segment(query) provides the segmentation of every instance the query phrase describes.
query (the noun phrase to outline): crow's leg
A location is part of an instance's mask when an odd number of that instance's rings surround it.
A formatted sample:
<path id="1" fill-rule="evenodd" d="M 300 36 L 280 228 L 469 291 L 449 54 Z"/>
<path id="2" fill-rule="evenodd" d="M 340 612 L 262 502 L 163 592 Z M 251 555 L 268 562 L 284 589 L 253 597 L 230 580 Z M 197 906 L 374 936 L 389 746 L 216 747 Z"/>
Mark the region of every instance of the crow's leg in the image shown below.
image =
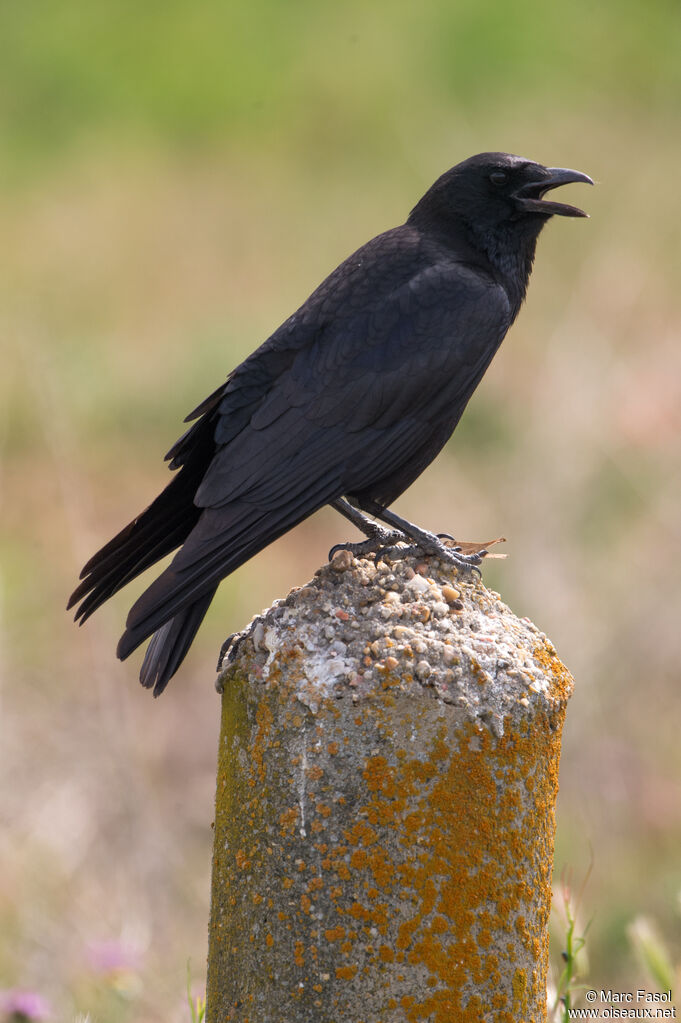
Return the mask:
<path id="1" fill-rule="evenodd" d="M 449 547 L 445 545 L 440 537 L 413 524 L 391 511 L 371 502 L 366 506 L 366 510 L 391 526 L 413 541 L 414 547 L 426 555 L 439 557 L 443 560 L 462 568 L 475 568 L 480 565 L 487 551 L 467 555 L 460 553 L 456 547 Z M 411 553 L 411 549 L 398 549 L 395 553 Z"/>
<path id="2" fill-rule="evenodd" d="M 373 553 L 380 557 L 385 550 L 393 551 L 396 544 L 409 542 L 410 537 L 400 530 L 394 529 L 389 530 L 368 518 L 341 497 L 330 502 L 330 505 L 355 525 L 362 532 L 368 537 L 365 541 L 340 543 L 334 546 L 329 553 L 329 561 L 338 550 L 349 550 L 353 556 L 359 557 Z"/>

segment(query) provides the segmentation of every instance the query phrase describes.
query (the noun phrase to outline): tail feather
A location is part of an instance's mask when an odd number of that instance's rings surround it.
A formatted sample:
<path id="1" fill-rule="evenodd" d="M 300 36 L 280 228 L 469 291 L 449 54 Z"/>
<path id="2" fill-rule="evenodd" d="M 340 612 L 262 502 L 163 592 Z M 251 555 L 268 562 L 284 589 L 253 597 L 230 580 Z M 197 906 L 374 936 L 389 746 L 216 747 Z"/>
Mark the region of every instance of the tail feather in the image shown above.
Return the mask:
<path id="1" fill-rule="evenodd" d="M 101 576 L 119 562 L 122 554 L 128 555 L 146 548 L 159 535 L 159 518 L 163 514 L 164 532 L 172 532 L 178 525 L 187 522 L 188 499 L 186 494 L 173 493 L 167 494 L 165 489 L 157 500 L 136 518 L 90 559 L 81 572 L 80 578 L 84 580 L 88 577 Z M 198 508 L 193 517 L 198 517 Z M 177 481 L 173 480 L 170 487 Z"/>
<path id="2" fill-rule="evenodd" d="M 83 624 L 91 614 L 115 593 L 142 572 L 181 545 L 191 529 L 191 525 L 183 522 L 177 525 L 175 529 L 161 537 L 154 538 L 147 546 L 141 538 L 130 551 L 121 550 L 119 558 L 113 558 L 110 565 L 104 566 L 85 581 L 74 593 L 70 606 L 84 596 L 74 618 Z"/>
<path id="3" fill-rule="evenodd" d="M 195 488 L 181 471 L 146 510 L 128 525 L 88 561 L 81 574 L 82 581 L 70 597 L 67 610 L 81 601 L 74 618 L 82 623 L 112 595 L 146 569 L 182 544 L 198 521 L 202 511 L 192 503 L 192 496 Z"/>
<path id="4" fill-rule="evenodd" d="M 153 636 L 147 648 L 140 673 L 140 681 L 145 688 L 153 688 L 153 694 L 156 698 L 162 693 L 171 677 L 175 674 L 189 649 L 212 600 L 215 593 L 216 586 L 164 624 Z"/>

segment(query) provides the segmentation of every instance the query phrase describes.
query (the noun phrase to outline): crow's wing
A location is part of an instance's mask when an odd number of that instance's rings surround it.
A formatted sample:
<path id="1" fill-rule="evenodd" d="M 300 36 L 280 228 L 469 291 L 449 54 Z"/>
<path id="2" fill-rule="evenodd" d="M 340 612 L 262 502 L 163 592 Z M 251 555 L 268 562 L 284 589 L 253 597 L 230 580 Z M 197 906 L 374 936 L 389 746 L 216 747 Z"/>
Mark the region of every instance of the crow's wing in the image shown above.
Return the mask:
<path id="1" fill-rule="evenodd" d="M 446 420 L 453 426 L 509 326 L 510 313 L 504 290 L 461 266 L 450 262 L 428 266 L 381 301 L 354 311 L 346 305 L 343 314 L 322 327 L 273 382 L 250 415 L 236 431 L 230 392 L 225 395 L 214 437 L 220 445 L 195 496 L 196 505 L 205 508 L 221 508 L 239 499 L 270 508 L 308 489 L 313 481 L 329 475 L 339 493 L 352 492 L 369 484 L 381 466 L 383 474 L 410 459 L 431 435 L 434 425 Z"/>

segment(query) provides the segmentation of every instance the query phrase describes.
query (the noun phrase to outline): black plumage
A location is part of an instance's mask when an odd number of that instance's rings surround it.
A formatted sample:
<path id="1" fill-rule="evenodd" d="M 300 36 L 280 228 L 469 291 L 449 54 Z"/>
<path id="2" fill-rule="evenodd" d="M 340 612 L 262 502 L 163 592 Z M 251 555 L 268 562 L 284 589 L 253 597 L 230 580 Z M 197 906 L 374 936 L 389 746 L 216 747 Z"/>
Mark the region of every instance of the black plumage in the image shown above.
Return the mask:
<path id="1" fill-rule="evenodd" d="M 521 305 L 530 276 L 537 237 L 551 215 L 585 216 L 576 208 L 542 198 L 547 191 L 565 183 L 591 180 L 577 171 L 549 168 L 506 153 L 476 155 L 446 172 L 425 194 L 403 225 L 377 236 L 344 261 L 276 332 L 248 358 L 187 419 L 194 422 L 166 456 L 176 475 L 158 498 L 87 563 L 68 607 L 80 602 L 75 618 L 83 621 L 111 595 L 146 568 L 179 547 L 173 561 L 132 606 L 117 652 L 122 659 L 152 635 L 140 679 L 158 695 L 182 662 L 220 581 L 259 551 L 328 502 L 356 521 L 345 502 L 396 525 L 387 508 L 418 476 L 446 443 Z M 400 535 L 437 549 L 437 540 L 399 520 Z M 365 522 L 365 531 L 380 542 L 380 527 Z"/>

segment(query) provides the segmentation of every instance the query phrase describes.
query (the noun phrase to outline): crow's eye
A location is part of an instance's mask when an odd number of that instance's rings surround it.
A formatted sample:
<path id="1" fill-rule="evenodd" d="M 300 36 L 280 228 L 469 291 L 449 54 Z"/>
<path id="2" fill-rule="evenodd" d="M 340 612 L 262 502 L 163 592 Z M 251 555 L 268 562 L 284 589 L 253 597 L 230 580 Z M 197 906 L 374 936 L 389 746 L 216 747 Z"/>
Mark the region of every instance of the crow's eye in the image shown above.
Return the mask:
<path id="1" fill-rule="evenodd" d="M 504 185 L 507 181 L 507 174 L 503 171 L 494 171 L 489 175 L 489 179 L 494 186 L 499 186 Z"/>

